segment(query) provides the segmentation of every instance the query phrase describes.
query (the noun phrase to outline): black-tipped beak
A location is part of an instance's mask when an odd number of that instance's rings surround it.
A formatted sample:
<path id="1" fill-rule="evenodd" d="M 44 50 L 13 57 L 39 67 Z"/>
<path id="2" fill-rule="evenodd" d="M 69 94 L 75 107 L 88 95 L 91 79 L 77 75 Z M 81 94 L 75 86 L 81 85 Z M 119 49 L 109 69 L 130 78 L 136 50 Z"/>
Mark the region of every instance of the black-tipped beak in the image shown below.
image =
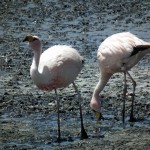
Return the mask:
<path id="1" fill-rule="evenodd" d="M 94 110 L 92 111 L 95 113 L 97 120 L 104 120 L 104 118 L 101 112 L 98 112 Z"/>
<path id="2" fill-rule="evenodd" d="M 26 36 L 23 41 L 23 42 L 28 41 Z"/>

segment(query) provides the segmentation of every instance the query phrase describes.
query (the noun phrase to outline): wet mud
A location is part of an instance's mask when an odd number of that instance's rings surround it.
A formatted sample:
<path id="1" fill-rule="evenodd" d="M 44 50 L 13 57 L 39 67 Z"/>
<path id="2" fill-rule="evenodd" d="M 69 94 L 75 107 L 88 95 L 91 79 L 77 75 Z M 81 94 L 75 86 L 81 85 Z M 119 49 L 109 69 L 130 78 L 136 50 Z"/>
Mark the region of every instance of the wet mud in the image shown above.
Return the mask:
<path id="1" fill-rule="evenodd" d="M 130 31 L 146 41 L 150 41 L 150 11 L 149 1 L 114 1 L 108 0 L 104 1 L 94 0 L 93 1 L 59 0 L 54 1 L 48 0 L 34 0 L 24 1 L 2 0 L 0 6 L 0 49 L 1 53 L 0 58 L 0 149 L 5 150 L 45 150 L 54 149 L 59 150 L 66 149 L 83 149 L 90 150 L 95 149 L 109 150 L 118 149 L 133 149 L 137 150 L 146 149 L 150 149 L 150 55 L 145 56 L 130 72 L 137 82 L 136 93 L 134 108 L 134 113 L 135 117 L 139 118 L 138 122 L 132 123 L 128 122 L 130 113 L 132 85 L 128 79 L 128 89 L 126 105 L 125 128 L 122 127 L 122 105 L 123 75 L 118 73 L 111 78 L 101 94 L 102 100 L 102 110 L 105 120 L 97 122 L 95 117 L 89 106 L 90 101 L 94 87 L 98 81 L 99 75 L 98 65 L 96 61 L 96 53 L 99 45 L 105 38 L 117 32 Z M 23 38 L 28 34 L 33 34 L 41 37 L 43 44 L 43 51 L 52 45 L 61 44 L 71 45 L 78 50 L 85 60 L 85 64 L 76 81 L 82 97 L 82 104 L 84 121 L 84 125 L 89 137 L 88 139 L 80 140 L 80 120 L 77 94 L 75 92 L 72 85 L 58 91 L 61 104 L 60 108 L 61 116 L 61 134 L 64 141 L 59 144 L 56 142 L 57 136 L 57 114 L 55 92 L 44 92 L 35 87 L 29 75 L 29 71 L 33 55 L 27 44 L 22 42 Z"/>

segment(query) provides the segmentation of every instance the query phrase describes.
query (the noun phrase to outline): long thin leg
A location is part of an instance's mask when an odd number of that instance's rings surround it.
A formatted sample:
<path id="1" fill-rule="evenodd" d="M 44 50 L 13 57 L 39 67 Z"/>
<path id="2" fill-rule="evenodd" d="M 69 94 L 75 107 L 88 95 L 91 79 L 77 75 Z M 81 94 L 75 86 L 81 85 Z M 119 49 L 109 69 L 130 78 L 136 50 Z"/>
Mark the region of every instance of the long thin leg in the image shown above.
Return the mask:
<path id="1" fill-rule="evenodd" d="M 122 115 L 123 127 L 125 124 L 125 108 L 126 94 L 127 90 L 126 77 L 126 72 L 124 72 L 124 83 L 123 96 L 123 113 L 122 111 L 123 115 L 122 113 L 123 117 Z"/>
<path id="2" fill-rule="evenodd" d="M 80 112 L 81 126 L 81 141 L 83 139 L 87 139 L 88 137 L 88 136 L 84 128 L 83 121 L 82 111 L 81 102 L 81 97 L 80 93 L 77 88 L 77 87 L 73 81 L 73 86 L 74 86 L 76 93 L 77 91 L 78 96 L 79 106 Z"/>
<path id="3" fill-rule="evenodd" d="M 60 118 L 59 109 L 60 105 L 59 100 L 57 93 L 57 90 L 55 88 L 55 93 L 57 101 L 57 108 L 58 118 L 57 123 L 58 121 L 58 137 L 57 141 L 60 142 L 61 142 L 61 138 L 60 129 Z"/>
<path id="4" fill-rule="evenodd" d="M 133 115 L 133 109 L 134 101 L 135 93 L 136 83 L 132 77 L 129 73 L 128 71 L 127 73 L 133 84 L 133 89 L 132 98 L 131 111 L 130 117 L 129 121 L 131 122 L 135 122 L 136 120 Z"/>

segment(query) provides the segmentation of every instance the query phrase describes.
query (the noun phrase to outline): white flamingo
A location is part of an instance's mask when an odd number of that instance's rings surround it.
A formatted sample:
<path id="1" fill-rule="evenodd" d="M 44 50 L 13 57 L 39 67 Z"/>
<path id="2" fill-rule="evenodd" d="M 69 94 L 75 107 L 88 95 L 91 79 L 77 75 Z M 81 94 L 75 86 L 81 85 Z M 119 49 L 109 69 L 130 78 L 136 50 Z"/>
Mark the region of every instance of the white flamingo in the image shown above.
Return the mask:
<path id="1" fill-rule="evenodd" d="M 104 40 L 98 49 L 97 56 L 101 76 L 94 90 L 90 104 L 90 106 L 96 113 L 97 118 L 102 118 L 101 111 L 101 100 L 99 95 L 107 83 L 111 76 L 115 73 L 119 72 L 123 72 L 124 74 L 124 82 L 125 80 L 124 86 L 123 99 L 124 97 L 123 106 L 123 115 L 122 119 L 124 125 L 125 113 L 125 104 L 127 88 L 126 81 L 126 74 L 128 75 L 131 80 L 133 84 L 133 88 L 132 101 L 130 119 L 131 122 L 136 121 L 134 117 L 133 116 L 133 107 L 135 91 L 136 83 L 131 76 L 128 71 L 141 60 L 142 57 L 147 54 L 150 53 L 150 43 L 146 42 L 132 34 L 128 32 L 124 32 L 122 33 L 118 33 L 111 36 Z"/>
<path id="2" fill-rule="evenodd" d="M 74 81 L 81 70 L 83 66 L 83 59 L 75 49 L 69 46 L 63 45 L 56 45 L 52 47 L 49 48 L 42 53 L 42 43 L 39 37 L 35 36 L 27 35 L 23 41 L 28 41 L 29 43 L 29 47 L 34 50 L 33 51 L 34 55 L 32 63 L 30 70 L 30 74 L 33 81 L 39 89 L 49 91 L 54 90 L 56 95 L 57 102 L 58 120 L 58 142 L 62 141 L 61 140 L 60 127 L 59 104 L 60 105 L 59 99 L 57 93 L 57 88 L 65 87 L 72 83 L 78 95 L 80 111 L 81 127 L 81 139 L 84 139 L 88 137 L 84 128 L 82 115 L 81 104 L 81 97 L 76 85 L 75 85 Z"/>

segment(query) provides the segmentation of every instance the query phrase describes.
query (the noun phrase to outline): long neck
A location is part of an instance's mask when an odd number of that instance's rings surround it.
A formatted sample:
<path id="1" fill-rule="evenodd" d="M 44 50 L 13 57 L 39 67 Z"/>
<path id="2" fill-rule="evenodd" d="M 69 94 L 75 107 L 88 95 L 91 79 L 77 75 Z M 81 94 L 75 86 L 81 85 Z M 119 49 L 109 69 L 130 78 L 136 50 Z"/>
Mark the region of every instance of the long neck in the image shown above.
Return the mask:
<path id="1" fill-rule="evenodd" d="M 104 74 L 106 75 L 102 74 L 101 73 L 101 78 L 96 86 L 94 90 L 90 104 L 90 106 L 93 110 L 98 111 L 100 111 L 101 107 L 101 102 L 99 96 L 100 93 L 103 89 L 107 83 L 111 76 L 111 74 Z"/>
<path id="2" fill-rule="evenodd" d="M 104 76 L 103 74 L 101 77 L 101 78 L 95 88 L 94 92 L 93 93 L 93 97 L 97 97 L 95 98 L 99 97 L 100 92 L 102 91 L 107 83 L 111 76 L 111 74 L 109 75 L 110 74 Z"/>
<path id="3" fill-rule="evenodd" d="M 34 49 L 34 56 L 32 62 L 32 64 L 30 70 L 30 74 L 35 83 L 38 81 L 39 81 L 40 77 L 40 74 L 38 69 L 40 60 L 41 53 L 41 49 L 35 51 Z"/>
<path id="4" fill-rule="evenodd" d="M 41 54 L 41 50 L 37 51 L 34 51 L 34 55 L 32 63 L 32 68 L 39 70 L 38 69 L 39 63 Z"/>

